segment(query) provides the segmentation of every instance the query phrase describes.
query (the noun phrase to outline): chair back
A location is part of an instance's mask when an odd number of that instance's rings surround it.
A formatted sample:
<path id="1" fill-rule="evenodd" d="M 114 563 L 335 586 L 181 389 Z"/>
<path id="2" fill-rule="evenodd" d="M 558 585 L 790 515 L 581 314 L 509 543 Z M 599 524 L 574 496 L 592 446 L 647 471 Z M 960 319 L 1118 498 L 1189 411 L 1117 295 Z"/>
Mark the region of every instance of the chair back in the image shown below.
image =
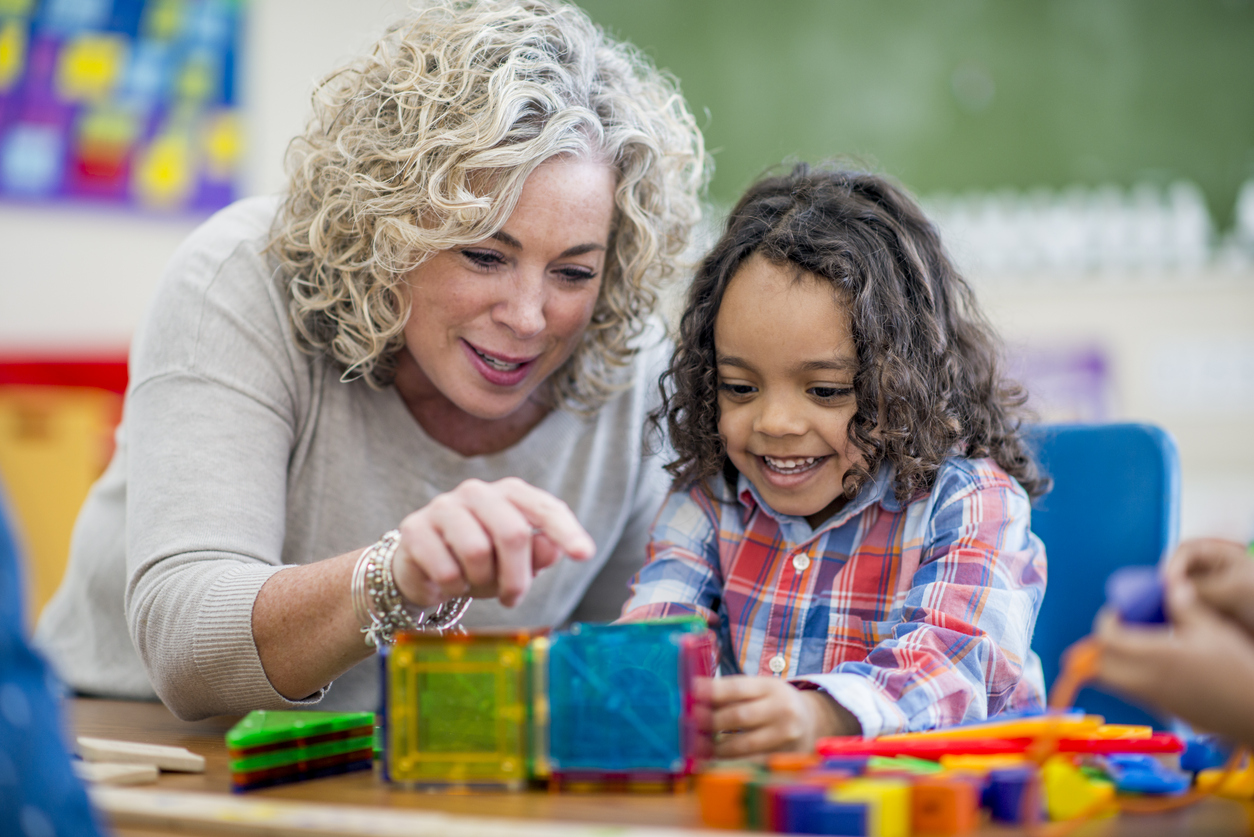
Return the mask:
<path id="1" fill-rule="evenodd" d="M 1159 427 L 1143 424 L 1111 424 L 1103 425 L 1043 425 L 1028 429 L 1027 438 L 1045 472 L 1055 480 L 1053 490 L 1034 504 L 1031 527 L 1047 547 L 1048 582 L 1033 639 L 1033 648 L 1041 658 L 1048 687 L 1055 681 L 1064 650 L 1090 632 L 1094 618 L 1104 601 L 1105 580 L 1117 568 L 1129 565 L 1155 565 L 1178 541 L 1180 482 L 1179 458 L 1173 438 Z M 1085 688 L 1078 697 L 1076 706 L 1106 717 L 1109 722 L 1166 725 L 1164 721 L 1114 696 Z"/>

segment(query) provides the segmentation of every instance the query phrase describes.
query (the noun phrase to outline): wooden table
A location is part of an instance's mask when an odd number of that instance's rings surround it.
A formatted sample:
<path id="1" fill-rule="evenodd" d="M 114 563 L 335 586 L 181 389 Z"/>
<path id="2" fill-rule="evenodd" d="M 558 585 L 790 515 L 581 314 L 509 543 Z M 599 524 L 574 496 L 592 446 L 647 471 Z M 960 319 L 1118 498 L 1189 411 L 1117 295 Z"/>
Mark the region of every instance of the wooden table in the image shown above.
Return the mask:
<path id="1" fill-rule="evenodd" d="M 157 784 L 130 791 L 131 796 L 187 793 L 212 796 L 185 797 L 210 802 L 246 804 L 296 802 L 308 805 L 367 806 L 373 812 L 414 818 L 412 823 L 394 833 L 499 836 L 521 834 L 605 835 L 604 825 L 629 826 L 615 837 L 639 835 L 685 832 L 701 828 L 695 794 L 556 794 L 543 792 L 454 794 L 406 791 L 387 786 L 371 773 L 361 772 L 254 791 L 245 795 L 232 795 L 224 735 L 238 718 L 224 717 L 190 723 L 177 720 L 162 704 L 77 698 L 70 704 L 74 734 L 182 746 L 206 757 L 205 774 L 163 774 Z M 1127 816 L 1088 824 L 1071 833 L 1079 835 L 1227 835 L 1250 834 L 1254 818 L 1254 805 L 1212 798 L 1181 811 L 1151 816 Z M 167 822 L 151 821 L 132 815 L 120 819 L 116 833 L 125 837 L 154 837 L 157 833 L 280 835 L 298 835 L 306 832 L 238 821 L 234 824 L 177 821 L 176 811 Z M 1014 834 L 1013 830 L 985 826 L 980 834 Z M 600 824 L 601 828 L 585 828 L 585 824 Z M 375 826 L 373 834 L 385 833 Z"/>

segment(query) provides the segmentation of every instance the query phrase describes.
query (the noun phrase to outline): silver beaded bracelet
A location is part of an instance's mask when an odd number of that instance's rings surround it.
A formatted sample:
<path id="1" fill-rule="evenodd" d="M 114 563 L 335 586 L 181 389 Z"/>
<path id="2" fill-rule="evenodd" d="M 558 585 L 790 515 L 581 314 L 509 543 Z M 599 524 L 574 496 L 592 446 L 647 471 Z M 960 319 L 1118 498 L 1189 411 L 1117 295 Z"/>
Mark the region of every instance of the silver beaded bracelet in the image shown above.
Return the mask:
<path id="1" fill-rule="evenodd" d="M 456 626 L 470 605 L 471 597 L 459 597 L 443 603 L 432 613 L 407 603 L 396 586 L 393 574 L 393 562 L 400 543 L 400 531 L 394 528 L 382 536 L 379 541 L 366 549 L 359 558 L 353 572 L 351 594 L 355 612 L 367 645 L 378 647 L 393 644 L 397 631 L 408 630 L 442 632 Z"/>

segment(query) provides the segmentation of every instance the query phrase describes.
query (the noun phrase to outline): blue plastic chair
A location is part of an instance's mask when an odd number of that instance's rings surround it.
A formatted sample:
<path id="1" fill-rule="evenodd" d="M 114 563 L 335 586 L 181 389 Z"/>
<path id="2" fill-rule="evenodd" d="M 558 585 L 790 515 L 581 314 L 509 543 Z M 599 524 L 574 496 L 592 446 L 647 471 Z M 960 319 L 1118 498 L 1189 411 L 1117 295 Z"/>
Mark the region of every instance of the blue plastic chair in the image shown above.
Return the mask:
<path id="1" fill-rule="evenodd" d="M 1104 583 L 1116 568 L 1129 565 L 1155 565 L 1178 541 L 1180 485 L 1179 458 L 1174 440 L 1163 429 L 1143 424 L 1037 426 L 1028 430 L 1027 437 L 1045 472 L 1054 478 L 1054 490 L 1036 502 L 1032 512 L 1032 529 L 1046 545 L 1049 581 L 1033 638 L 1033 648 L 1042 660 L 1047 687 L 1055 681 L 1064 650 L 1090 632 L 1095 616 L 1105 600 Z M 1162 729 L 1166 722 L 1112 695 L 1086 688 L 1078 696 L 1077 705 L 1114 723 L 1152 724 Z"/>

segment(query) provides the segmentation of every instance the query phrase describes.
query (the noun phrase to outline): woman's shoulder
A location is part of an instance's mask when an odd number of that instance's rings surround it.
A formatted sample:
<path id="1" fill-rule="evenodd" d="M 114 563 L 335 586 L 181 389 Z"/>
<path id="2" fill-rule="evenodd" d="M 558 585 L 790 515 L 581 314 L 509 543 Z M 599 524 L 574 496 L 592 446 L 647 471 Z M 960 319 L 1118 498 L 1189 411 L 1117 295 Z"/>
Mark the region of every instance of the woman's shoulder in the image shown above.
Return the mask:
<path id="1" fill-rule="evenodd" d="M 592 424 L 620 424 L 624 422 L 633 426 L 642 426 L 647 420 L 648 414 L 661 403 L 659 381 L 669 364 L 673 346 L 664 324 L 660 320 L 650 319 L 642 333 L 632 340 L 632 356 L 626 365 L 616 372 L 619 376 L 617 390 L 589 419 Z"/>
<path id="2" fill-rule="evenodd" d="M 289 366 L 300 359 L 293 353 L 285 292 L 277 267 L 266 251 L 279 201 L 278 197 L 257 197 L 239 201 L 211 216 L 178 247 L 167 266 L 134 341 L 131 354 L 132 379 L 137 382 L 174 371 L 189 371 L 201 374 L 219 372 L 233 378 L 251 374 L 247 370 L 263 366 Z M 273 362 L 260 362 L 263 355 Z"/>
<path id="3" fill-rule="evenodd" d="M 183 270 L 167 270 L 167 278 L 177 278 L 185 281 L 210 280 L 225 262 L 242 249 L 250 254 L 259 255 L 264 252 L 271 234 L 271 228 L 281 200 L 280 196 L 259 196 L 240 200 L 216 212 L 195 229 L 176 250 L 171 260 L 171 268 L 179 267 Z"/>

